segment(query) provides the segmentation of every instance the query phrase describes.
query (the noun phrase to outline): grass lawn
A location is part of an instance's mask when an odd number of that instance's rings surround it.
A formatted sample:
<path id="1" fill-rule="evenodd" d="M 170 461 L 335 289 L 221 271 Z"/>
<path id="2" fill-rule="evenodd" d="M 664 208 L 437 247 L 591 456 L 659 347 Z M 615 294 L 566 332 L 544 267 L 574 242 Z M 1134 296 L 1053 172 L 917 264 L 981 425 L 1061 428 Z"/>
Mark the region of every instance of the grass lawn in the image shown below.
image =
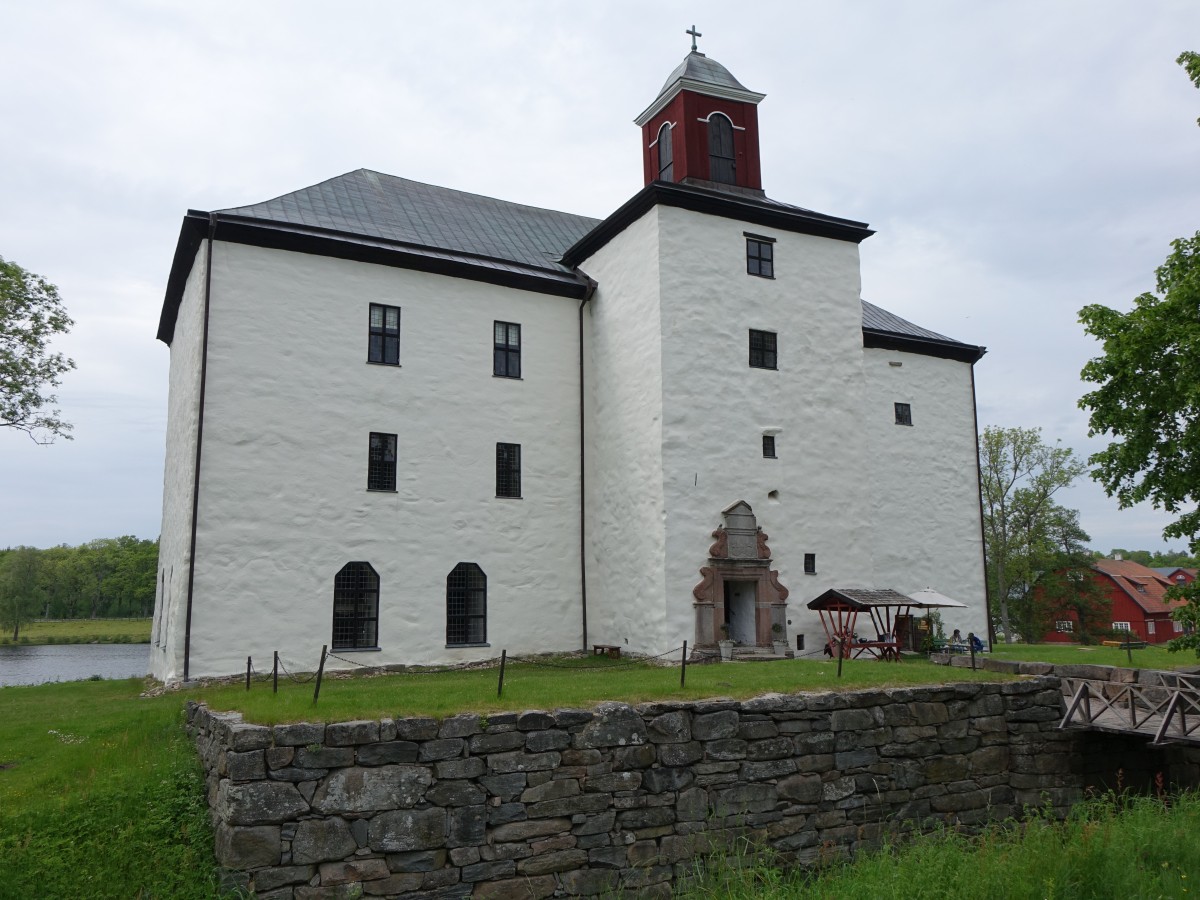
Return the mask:
<path id="1" fill-rule="evenodd" d="M 412 673 L 352 678 L 331 678 L 327 671 L 317 706 L 313 707 L 313 683 L 297 684 L 281 676 L 279 694 L 272 694 L 270 680 L 254 681 L 248 693 L 243 685 L 201 688 L 190 693 L 216 710 L 240 710 L 248 721 L 266 724 L 299 721 L 331 721 L 411 715 L 444 716 L 466 710 L 481 712 L 592 706 L 607 699 L 628 702 L 695 699 L 713 697 L 747 698 L 766 693 L 820 692 L 875 687 L 936 684 L 951 681 L 994 681 L 1008 676 L 933 665 L 920 657 L 897 664 L 868 660 L 845 660 L 842 679 L 838 679 L 836 662 L 806 659 L 757 663 L 731 663 L 688 666 L 685 688 L 680 688 L 680 668 L 596 657 L 545 659 L 539 664 L 508 661 L 502 698 L 497 698 L 498 667 L 423 675 Z"/>
<path id="2" fill-rule="evenodd" d="M 24 644 L 89 643 L 149 643 L 151 638 L 152 619 L 99 619 L 44 620 L 34 620 L 21 627 L 18 643 Z M 0 645 L 11 644 L 11 632 L 0 633 Z"/>
<path id="3" fill-rule="evenodd" d="M 1152 645 L 1142 649 L 1125 650 L 1115 647 L 1053 643 L 1033 644 L 1007 644 L 997 643 L 991 655 L 999 658 L 1062 664 L 1092 664 L 1128 667 L 1131 653 L 1133 668 L 1169 670 L 1198 667 L 1200 661 L 1194 652 L 1170 652 L 1163 646 Z"/>
<path id="4" fill-rule="evenodd" d="M 1187 898 L 1200 878 L 1200 843 L 1194 838 L 1200 827 L 1200 796 L 1188 793 L 1165 804 L 1154 798 L 1100 798 L 1077 806 L 1064 824 L 1035 817 L 1025 824 L 1005 823 L 974 839 L 952 831 L 926 836 L 900 847 L 860 856 L 852 863 L 834 863 L 814 871 L 774 868 L 757 856 L 741 867 L 716 859 L 705 867 L 706 875 L 681 897 L 729 900 L 836 900 L 849 897 L 936 900 L 967 897 L 977 900 L 1146 900 L 1153 898 Z"/>
<path id="5" fill-rule="evenodd" d="M 65 897 L 112 898 L 208 898 L 216 895 L 212 843 L 198 759 L 182 728 L 181 699 L 177 694 L 150 700 L 138 698 L 144 683 L 135 679 L 0 688 L 0 882 L 0 898 Z"/>

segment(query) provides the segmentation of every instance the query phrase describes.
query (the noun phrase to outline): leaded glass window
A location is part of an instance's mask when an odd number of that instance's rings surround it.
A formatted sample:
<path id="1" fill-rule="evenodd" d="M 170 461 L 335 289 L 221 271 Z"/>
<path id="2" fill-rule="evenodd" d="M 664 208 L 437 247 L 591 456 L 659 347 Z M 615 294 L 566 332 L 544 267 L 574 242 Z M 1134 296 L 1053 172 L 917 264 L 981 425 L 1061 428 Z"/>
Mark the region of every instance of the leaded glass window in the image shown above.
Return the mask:
<path id="1" fill-rule="evenodd" d="M 487 642 L 487 579 L 481 568 L 476 563 L 459 563 L 447 577 L 447 633 L 446 644 L 481 644 Z"/>
<path id="2" fill-rule="evenodd" d="M 514 323 L 494 321 L 494 375 L 498 377 L 521 378 L 521 325 Z"/>
<path id="3" fill-rule="evenodd" d="M 520 444 L 496 443 L 496 497 L 521 498 L 521 448 Z"/>
<path id="4" fill-rule="evenodd" d="M 749 334 L 749 367 L 772 369 L 777 369 L 777 337 L 776 333 L 750 329 Z"/>
<path id="5" fill-rule="evenodd" d="M 376 433 L 372 432 L 369 436 L 368 481 L 367 490 L 394 491 L 396 488 L 396 452 L 397 438 L 395 434 Z"/>
<path id="6" fill-rule="evenodd" d="M 332 646 L 334 650 L 373 648 L 378 647 L 377 628 L 379 585 L 379 577 L 371 565 L 365 562 L 349 562 L 337 574 L 335 579 Z"/>
<path id="7" fill-rule="evenodd" d="M 369 345 L 368 362 L 392 365 L 399 365 L 400 308 L 378 304 L 370 304 L 369 315 Z"/>

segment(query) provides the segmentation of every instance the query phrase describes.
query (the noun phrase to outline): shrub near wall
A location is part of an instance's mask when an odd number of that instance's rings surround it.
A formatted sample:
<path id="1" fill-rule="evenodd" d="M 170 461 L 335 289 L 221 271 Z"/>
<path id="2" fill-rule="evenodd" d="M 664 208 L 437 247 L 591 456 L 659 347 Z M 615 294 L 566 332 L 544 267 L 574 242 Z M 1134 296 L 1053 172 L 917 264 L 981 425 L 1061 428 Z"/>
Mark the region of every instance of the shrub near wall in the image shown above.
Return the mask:
<path id="1" fill-rule="evenodd" d="M 1072 773 L 1073 735 L 1056 731 L 1063 703 L 1056 677 L 1000 684 L 967 683 L 935 687 L 641 705 L 603 704 L 593 711 L 569 710 L 337 723 L 259 726 L 191 704 L 187 715 L 208 775 L 218 860 L 261 898 L 304 900 L 358 895 L 510 898 L 597 894 L 622 889 L 641 896 L 670 896 L 672 881 L 690 874 L 695 859 L 741 836 L 804 864 L 847 854 L 900 830 L 946 822 L 972 826 L 1017 815 L 1027 804 L 1063 810 L 1080 795 L 1080 778 Z"/>

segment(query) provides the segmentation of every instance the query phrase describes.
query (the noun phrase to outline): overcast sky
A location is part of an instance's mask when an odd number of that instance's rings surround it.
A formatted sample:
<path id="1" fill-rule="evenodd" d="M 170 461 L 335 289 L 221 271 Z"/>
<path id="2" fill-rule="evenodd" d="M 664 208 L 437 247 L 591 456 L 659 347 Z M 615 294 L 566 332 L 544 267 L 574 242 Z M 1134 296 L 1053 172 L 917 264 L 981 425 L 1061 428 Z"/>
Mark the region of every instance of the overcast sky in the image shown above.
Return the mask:
<path id="1" fill-rule="evenodd" d="M 689 50 L 688 25 L 701 30 L 700 49 L 766 98 L 760 106 L 764 188 L 775 199 L 867 222 L 879 232 L 861 245 L 864 298 L 928 328 L 990 349 L 976 368 L 980 425 L 1033 426 L 1085 456 L 1102 445 L 1088 438 L 1078 370 L 1098 349 L 1077 324 L 1077 310 L 1094 301 L 1125 310 L 1152 282 L 1174 239 L 1200 230 L 1200 95 L 1174 61 L 1182 50 L 1200 50 L 1200 4 L 1196 0 L 1028 2 L 647 2 L 226 2 L 7 2 L 0 20 L 3 127 L 0 133 L 0 255 L 56 282 L 77 325 L 57 346 L 79 363 L 59 390 L 61 410 L 75 425 L 74 439 L 42 448 L 10 429 L 0 430 L 0 546 L 75 544 L 98 537 L 159 534 L 169 348 L 153 339 L 183 212 L 252 204 L 361 167 L 508 200 L 603 218 L 643 186 L 638 129 L 631 123 Z M 1123 511 L 1087 478 L 1058 499 L 1080 511 L 1094 548 L 1160 548 L 1165 515 L 1148 508 Z"/>

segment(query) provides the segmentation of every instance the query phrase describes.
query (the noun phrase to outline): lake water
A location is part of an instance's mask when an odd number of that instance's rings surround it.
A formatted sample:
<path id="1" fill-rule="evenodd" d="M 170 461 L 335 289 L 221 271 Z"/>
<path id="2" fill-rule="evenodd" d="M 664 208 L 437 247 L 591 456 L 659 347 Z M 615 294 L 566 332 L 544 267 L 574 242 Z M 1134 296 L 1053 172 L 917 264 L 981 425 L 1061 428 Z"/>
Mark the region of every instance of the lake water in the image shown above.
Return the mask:
<path id="1" fill-rule="evenodd" d="M 150 648 L 148 644 L 59 644 L 55 645 L 0 645 L 0 686 L 13 685 L 30 685 L 58 681 L 84 680 L 96 675 L 106 679 L 119 679 L 144 676 L 148 670 Z"/>

